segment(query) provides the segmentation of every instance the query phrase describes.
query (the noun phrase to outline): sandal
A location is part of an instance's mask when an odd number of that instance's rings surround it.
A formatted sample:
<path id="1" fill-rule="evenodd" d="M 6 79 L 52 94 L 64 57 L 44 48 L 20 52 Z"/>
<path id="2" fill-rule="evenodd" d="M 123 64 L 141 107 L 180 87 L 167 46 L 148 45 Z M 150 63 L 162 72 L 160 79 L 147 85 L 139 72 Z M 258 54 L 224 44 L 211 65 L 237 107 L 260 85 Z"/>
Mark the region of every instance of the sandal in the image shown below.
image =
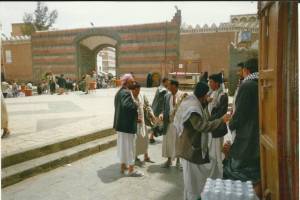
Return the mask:
<path id="1" fill-rule="evenodd" d="M 121 169 L 120 172 L 121 174 L 125 174 L 125 173 L 128 169 L 128 167 Z"/>
<path id="2" fill-rule="evenodd" d="M 150 145 L 151 144 L 155 143 L 155 139 L 152 138 L 148 141 L 150 141 Z"/>
<path id="3" fill-rule="evenodd" d="M 146 159 L 144 159 L 144 162 L 154 163 L 156 162 L 152 161 L 149 157 Z"/>
<path id="4" fill-rule="evenodd" d="M 171 165 L 171 163 L 167 161 L 160 166 L 163 168 L 169 168 Z"/>
<path id="5" fill-rule="evenodd" d="M 132 171 L 134 172 L 129 172 L 127 175 L 127 176 L 132 177 L 142 177 L 145 175 L 141 172 L 137 171 Z"/>
<path id="6" fill-rule="evenodd" d="M 8 129 L 4 129 L 3 134 L 1 138 L 7 138 L 9 136 L 10 132 Z"/>

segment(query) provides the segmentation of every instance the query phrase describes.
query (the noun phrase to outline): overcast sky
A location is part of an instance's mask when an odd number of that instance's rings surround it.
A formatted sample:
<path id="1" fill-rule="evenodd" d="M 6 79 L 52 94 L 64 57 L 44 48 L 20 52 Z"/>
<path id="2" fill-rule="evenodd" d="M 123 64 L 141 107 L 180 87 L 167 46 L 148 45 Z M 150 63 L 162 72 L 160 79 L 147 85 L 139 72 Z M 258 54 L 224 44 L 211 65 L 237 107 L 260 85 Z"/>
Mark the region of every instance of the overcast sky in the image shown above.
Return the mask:
<path id="1" fill-rule="evenodd" d="M 170 2 L 111 2 L 75 2 L 45 2 L 45 4 L 49 6 L 50 10 L 57 9 L 58 13 L 58 17 L 54 27 L 60 29 L 66 29 L 84 27 L 91 27 L 90 22 L 93 22 L 95 26 L 106 26 L 123 25 L 158 22 L 170 21 L 175 13 L 175 5 L 182 10 L 182 22 L 193 25 L 199 24 L 200 25 L 216 23 L 217 25 L 221 22 L 228 22 L 231 14 L 248 14 L 257 13 L 257 2 L 246 1 L 236 2 Z M 2 30 L 6 35 L 10 35 L 11 29 L 11 23 L 15 23 L 22 22 L 22 19 L 25 12 L 33 12 L 36 6 L 36 2 L 6 2 L 0 1 L 0 18 L 2 25 Z"/>

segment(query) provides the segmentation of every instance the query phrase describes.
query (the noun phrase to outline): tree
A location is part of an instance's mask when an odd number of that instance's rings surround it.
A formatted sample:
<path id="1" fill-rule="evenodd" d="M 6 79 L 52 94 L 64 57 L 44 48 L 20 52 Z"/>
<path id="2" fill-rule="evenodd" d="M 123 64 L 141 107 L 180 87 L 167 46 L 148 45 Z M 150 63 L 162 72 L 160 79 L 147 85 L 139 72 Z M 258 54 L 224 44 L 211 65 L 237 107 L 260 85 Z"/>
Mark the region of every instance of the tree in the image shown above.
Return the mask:
<path id="1" fill-rule="evenodd" d="M 23 19 L 25 25 L 22 27 L 22 31 L 24 35 L 31 35 L 33 32 L 38 31 L 49 30 L 49 29 L 55 22 L 58 16 L 58 14 L 57 10 L 54 10 L 50 12 L 48 6 L 44 5 L 44 3 L 42 2 L 37 2 L 37 7 L 34 12 L 35 13 L 25 13 Z"/>

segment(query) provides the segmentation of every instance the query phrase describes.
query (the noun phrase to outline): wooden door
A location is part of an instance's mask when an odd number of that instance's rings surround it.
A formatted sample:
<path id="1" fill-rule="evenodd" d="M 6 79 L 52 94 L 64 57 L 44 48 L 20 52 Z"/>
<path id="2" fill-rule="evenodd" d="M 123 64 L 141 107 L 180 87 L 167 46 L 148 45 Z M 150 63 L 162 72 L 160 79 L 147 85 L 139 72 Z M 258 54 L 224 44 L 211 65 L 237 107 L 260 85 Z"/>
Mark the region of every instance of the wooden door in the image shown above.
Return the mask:
<path id="1" fill-rule="evenodd" d="M 298 198 L 298 186 L 297 188 L 298 176 L 298 159 L 297 155 L 298 147 L 298 128 L 289 126 L 292 124 L 297 125 L 294 122 L 298 120 L 298 104 L 294 97 L 298 95 L 298 90 L 292 90 L 296 87 L 298 70 L 297 71 L 298 59 L 297 60 L 298 50 L 296 46 L 298 42 L 297 23 L 298 25 L 297 2 L 258 2 L 260 26 L 260 41 L 259 64 L 260 79 L 259 84 L 259 102 L 260 124 L 260 140 L 261 162 L 261 174 L 263 195 L 263 199 L 269 199 L 276 200 L 281 199 L 285 200 Z"/>
<path id="2" fill-rule="evenodd" d="M 259 67 L 260 76 L 259 87 L 259 95 L 260 101 L 259 105 L 260 121 L 260 135 L 261 167 L 261 173 L 263 193 L 266 199 L 279 199 L 279 195 L 278 193 L 279 189 L 278 150 L 278 141 L 277 132 L 278 126 L 276 113 L 278 112 L 277 107 L 277 77 L 276 75 L 278 67 L 277 57 L 278 55 L 278 45 L 277 40 L 279 36 L 275 33 L 278 29 L 278 3 L 273 3 L 264 9 L 260 15 L 260 44 Z"/>

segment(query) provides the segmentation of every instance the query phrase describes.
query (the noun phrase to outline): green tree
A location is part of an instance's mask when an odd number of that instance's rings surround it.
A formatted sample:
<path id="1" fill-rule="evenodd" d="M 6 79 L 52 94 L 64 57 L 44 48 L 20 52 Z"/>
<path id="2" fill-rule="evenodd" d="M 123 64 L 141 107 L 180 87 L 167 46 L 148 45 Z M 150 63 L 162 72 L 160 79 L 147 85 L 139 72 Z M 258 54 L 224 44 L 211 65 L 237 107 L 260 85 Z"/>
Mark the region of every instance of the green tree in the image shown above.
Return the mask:
<path id="1" fill-rule="evenodd" d="M 24 26 L 22 27 L 22 31 L 24 35 L 31 35 L 33 32 L 38 31 L 49 30 L 49 29 L 55 22 L 58 16 L 58 14 L 57 10 L 49 11 L 49 8 L 42 2 L 37 1 L 37 6 L 34 12 L 35 13 L 25 13 L 23 17 Z"/>

